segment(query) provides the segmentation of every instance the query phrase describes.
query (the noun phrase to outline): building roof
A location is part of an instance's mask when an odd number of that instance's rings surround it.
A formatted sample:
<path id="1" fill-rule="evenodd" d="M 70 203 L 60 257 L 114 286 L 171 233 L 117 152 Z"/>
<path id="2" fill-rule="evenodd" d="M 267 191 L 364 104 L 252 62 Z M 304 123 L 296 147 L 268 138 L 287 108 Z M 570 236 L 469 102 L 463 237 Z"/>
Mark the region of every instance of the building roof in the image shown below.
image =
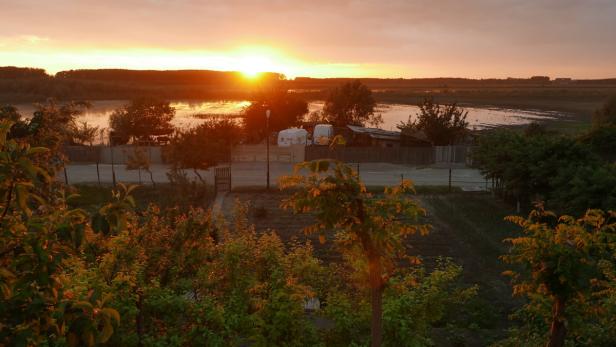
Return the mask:
<path id="1" fill-rule="evenodd" d="M 407 128 L 403 130 L 402 131 L 402 135 L 407 137 L 411 137 L 417 140 L 430 143 L 430 141 L 425 133 L 421 130 L 411 129 Z"/>
<path id="2" fill-rule="evenodd" d="M 361 127 L 362 126 L 347 125 L 348 128 L 353 132 L 357 134 L 363 134 L 368 136 L 374 139 L 386 140 L 399 141 L 400 139 L 400 132 L 383 130 L 384 129 Z"/>

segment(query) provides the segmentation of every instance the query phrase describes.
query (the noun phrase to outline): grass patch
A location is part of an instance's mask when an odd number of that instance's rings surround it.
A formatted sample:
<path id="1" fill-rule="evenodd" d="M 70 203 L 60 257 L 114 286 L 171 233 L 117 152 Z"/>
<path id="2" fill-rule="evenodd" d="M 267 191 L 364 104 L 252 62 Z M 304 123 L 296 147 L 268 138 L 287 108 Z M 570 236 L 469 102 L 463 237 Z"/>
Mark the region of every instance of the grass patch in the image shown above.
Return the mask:
<path id="1" fill-rule="evenodd" d="M 137 210 L 143 210 L 150 204 L 155 204 L 163 208 L 179 207 L 183 209 L 190 207 L 208 207 L 214 199 L 214 191 L 210 186 L 204 187 L 200 185 L 185 187 L 177 185 L 167 184 L 157 184 L 157 187 L 147 186 L 139 186 L 134 190 L 132 194 L 137 204 Z M 106 203 L 112 200 L 112 193 L 113 187 L 110 185 L 97 185 L 81 184 L 72 186 L 77 196 L 69 201 L 69 205 L 74 208 L 82 208 L 91 212 L 95 211 Z"/>
<path id="2" fill-rule="evenodd" d="M 515 214 L 514 208 L 496 199 L 487 193 L 455 193 L 453 194 L 428 195 L 419 197 L 429 212 L 429 222 L 434 223 L 434 231 L 448 235 L 453 247 L 460 252 L 464 266 L 465 281 L 479 285 L 479 294 L 474 303 L 474 307 L 464 314 L 480 326 L 477 345 L 488 345 L 504 337 L 505 332 L 511 323 L 507 317 L 521 302 L 513 298 L 508 279 L 501 275 L 508 267 L 498 258 L 507 252 L 507 245 L 502 240 L 517 234 L 517 226 L 503 220 L 505 216 Z"/>
<path id="3" fill-rule="evenodd" d="M 422 199 L 429 205 L 431 211 L 436 219 L 450 227 L 454 228 L 455 232 L 480 256 L 494 260 L 506 251 L 505 245 L 501 242 L 505 238 L 511 236 L 516 228 L 513 224 L 503 220 L 505 216 L 515 214 L 514 209 L 497 200 L 487 193 L 459 193 L 455 194 L 427 196 Z"/>
<path id="4" fill-rule="evenodd" d="M 580 135 L 590 130 L 592 125 L 590 121 L 572 120 L 551 120 L 544 123 L 548 131 L 552 131 L 557 133 L 571 135 Z"/>

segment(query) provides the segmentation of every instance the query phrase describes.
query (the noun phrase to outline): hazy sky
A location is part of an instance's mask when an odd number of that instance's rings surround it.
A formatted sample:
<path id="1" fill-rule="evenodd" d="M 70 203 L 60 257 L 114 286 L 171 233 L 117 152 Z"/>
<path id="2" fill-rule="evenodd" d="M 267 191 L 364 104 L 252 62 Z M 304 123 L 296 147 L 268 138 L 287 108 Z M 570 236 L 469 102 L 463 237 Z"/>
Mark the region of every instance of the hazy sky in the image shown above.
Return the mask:
<path id="1" fill-rule="evenodd" d="M 347 1 L 325 0 L 283 1 L 217 0 L 83 0 L 79 1 L 61 0 L 0 0 L 0 65 L 34 66 L 44 68 L 53 73 L 63 69 L 105 67 L 161 69 L 204 68 L 247 71 L 278 70 L 291 76 L 349 76 L 416 77 L 454 76 L 465 77 L 526 77 L 539 74 L 555 77 L 591 78 L 616 77 L 616 0 L 521 0 L 427 1 L 411 0 Z"/>

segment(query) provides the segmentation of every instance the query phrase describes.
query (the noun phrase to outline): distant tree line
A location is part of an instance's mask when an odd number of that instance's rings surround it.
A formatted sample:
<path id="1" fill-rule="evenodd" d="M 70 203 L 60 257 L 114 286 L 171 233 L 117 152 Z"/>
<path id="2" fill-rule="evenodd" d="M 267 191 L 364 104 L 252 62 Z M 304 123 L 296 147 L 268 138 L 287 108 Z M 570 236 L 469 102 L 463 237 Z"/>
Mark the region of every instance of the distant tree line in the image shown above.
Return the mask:
<path id="1" fill-rule="evenodd" d="M 47 74 L 41 69 L 20 68 L 12 67 L 0 67 L 0 99 L 9 102 L 43 101 L 49 98 L 61 100 L 110 99 L 131 99 L 145 97 L 164 99 L 183 98 L 246 99 L 250 94 L 253 87 L 253 82 L 245 78 L 241 73 L 203 70 L 157 71 L 124 70 L 118 69 L 78 70 L 62 71 L 53 76 Z M 260 76 L 260 83 L 266 84 L 271 80 L 280 80 L 280 75 L 276 73 L 265 73 Z"/>
<path id="2" fill-rule="evenodd" d="M 190 70 L 168 71 L 109 69 L 74 70 L 62 71 L 53 76 L 46 74 L 44 70 L 32 68 L 0 67 L 0 100 L 14 102 L 43 101 L 50 97 L 62 100 L 89 99 L 131 99 L 141 97 L 152 97 L 164 99 L 192 98 L 243 99 L 249 98 L 256 84 L 239 73 L 203 70 Z M 426 96 L 426 90 L 437 90 L 445 92 L 456 90 L 457 95 L 510 96 L 574 97 L 599 98 L 605 94 L 604 87 L 616 85 L 616 79 L 586 80 L 571 80 L 565 89 L 558 81 L 545 81 L 546 75 L 539 78 L 476 79 L 454 78 L 387 79 L 373 78 L 365 78 L 358 80 L 370 89 L 380 89 L 378 97 L 384 99 L 391 98 L 398 99 L 403 96 Z M 300 77 L 287 81 L 287 88 L 311 97 L 325 98 L 331 89 L 356 80 L 349 78 L 315 78 Z M 261 75 L 259 81 L 278 80 L 281 75 L 274 73 Z M 600 89 L 587 89 L 594 86 Z M 527 87 L 545 87 L 537 89 Z"/>

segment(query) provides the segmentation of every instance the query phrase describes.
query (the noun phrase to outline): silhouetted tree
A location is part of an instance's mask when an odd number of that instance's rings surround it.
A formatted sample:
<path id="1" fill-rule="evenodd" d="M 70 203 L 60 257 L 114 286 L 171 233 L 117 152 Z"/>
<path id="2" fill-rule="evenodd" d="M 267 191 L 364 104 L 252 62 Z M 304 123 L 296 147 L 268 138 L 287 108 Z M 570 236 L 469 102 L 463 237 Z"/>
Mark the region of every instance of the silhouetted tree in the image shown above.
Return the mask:
<path id="1" fill-rule="evenodd" d="M 197 170 L 206 170 L 220 163 L 230 159 L 230 153 L 232 146 L 238 143 L 240 138 L 240 129 L 238 125 L 231 120 L 224 119 L 222 120 L 212 120 L 194 128 L 179 132 L 172 138 L 167 155 L 169 160 L 173 165 L 172 169 L 177 170 L 192 169 L 195 174 L 201 182 L 205 184 L 205 181 Z"/>
<path id="2" fill-rule="evenodd" d="M 375 115 L 374 111 L 376 104 L 370 89 L 358 80 L 343 84 L 331 90 L 326 100 L 323 112 L 327 120 L 332 124 L 339 126 L 353 125 L 364 126 L 368 124 L 376 126 L 382 123 L 382 119 L 380 115 Z"/>
<path id="3" fill-rule="evenodd" d="M 270 87 L 255 94 L 251 103 L 244 111 L 244 128 L 249 142 L 259 142 L 267 136 L 266 131 L 266 112 L 269 108 L 271 112 L 271 116 L 269 120 L 269 128 L 270 132 L 279 131 L 299 124 L 303 118 L 308 112 L 308 106 L 306 102 L 289 93 L 282 80 L 277 83 L 273 83 Z"/>
<path id="4" fill-rule="evenodd" d="M 77 123 L 73 133 L 73 137 L 72 141 L 76 143 L 84 145 L 88 144 L 92 145 L 92 144 L 100 130 L 100 128 L 96 126 L 92 126 L 87 123 L 87 121 Z"/>
<path id="5" fill-rule="evenodd" d="M 117 144 L 124 144 L 130 141 L 149 141 L 155 136 L 167 136 L 171 134 L 174 129 L 171 122 L 175 115 L 175 110 L 168 101 L 163 101 L 143 98 L 134 100 L 129 104 L 114 111 L 109 120 L 112 133 L 113 142 Z"/>
<path id="6" fill-rule="evenodd" d="M 419 105 L 420 111 L 416 120 L 412 121 L 410 116 L 408 122 L 401 122 L 397 127 L 404 132 L 406 129 L 423 131 L 431 142 L 435 145 L 447 145 L 452 144 L 463 138 L 467 131 L 468 122 L 466 120 L 468 112 L 459 107 L 455 103 L 448 105 L 440 105 L 435 103 L 431 97 L 423 99 L 423 103 Z"/>

